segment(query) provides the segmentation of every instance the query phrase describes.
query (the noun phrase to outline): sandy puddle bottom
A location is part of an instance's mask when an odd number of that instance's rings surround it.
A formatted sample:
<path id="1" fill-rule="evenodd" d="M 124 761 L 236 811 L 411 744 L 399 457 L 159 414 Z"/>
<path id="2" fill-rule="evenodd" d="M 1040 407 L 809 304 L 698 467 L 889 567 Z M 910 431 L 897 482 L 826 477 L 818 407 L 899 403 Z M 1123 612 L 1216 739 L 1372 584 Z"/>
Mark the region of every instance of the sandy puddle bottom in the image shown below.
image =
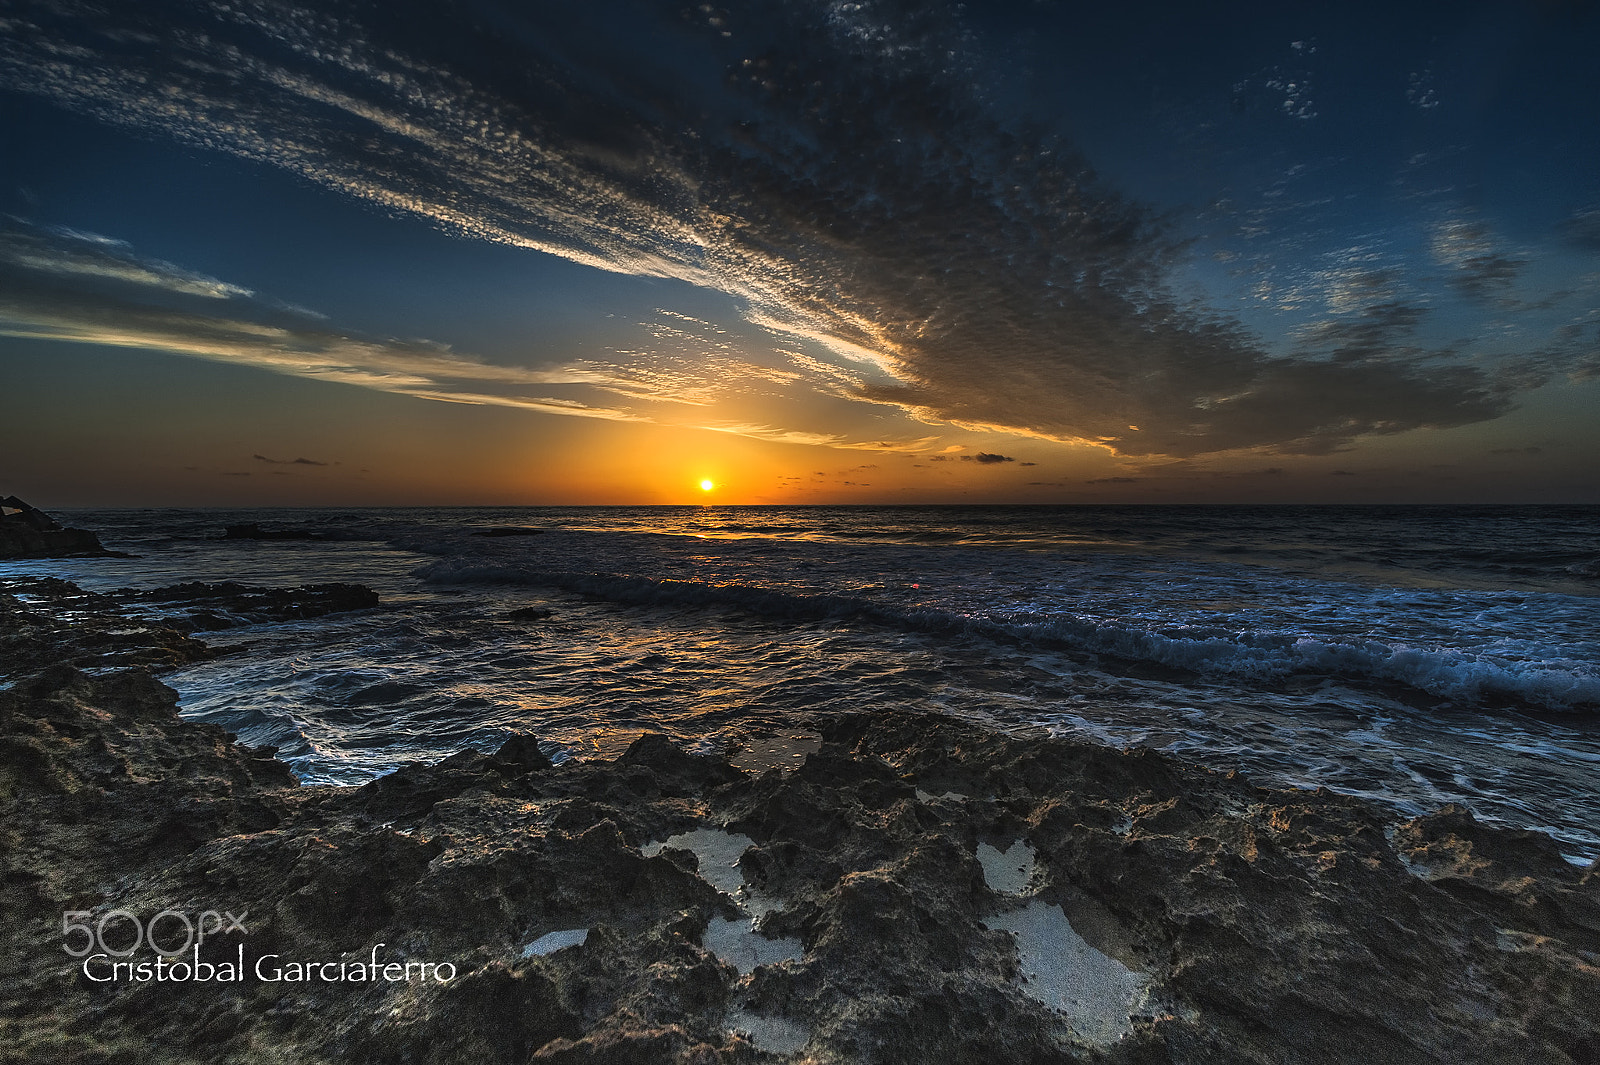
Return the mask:
<path id="1" fill-rule="evenodd" d="M 1088 1042 L 1101 1045 L 1114 1043 L 1131 1031 L 1131 1015 L 1139 1009 L 1149 990 L 1148 978 L 1088 944 L 1074 929 L 1060 906 L 1032 899 L 1025 907 L 984 919 L 987 927 L 1011 932 L 1016 938 L 1022 973 L 1021 991 L 1038 1001 L 1064 1014 L 1075 1035 Z"/>
<path id="2" fill-rule="evenodd" d="M 553 931 L 541 936 L 524 946 L 519 953 L 522 958 L 548 955 L 567 947 L 582 945 L 586 940 L 589 932 L 588 928 Z"/>
<path id="3" fill-rule="evenodd" d="M 1150 986 L 1148 977 L 1090 944 L 1075 928 L 1061 906 L 1031 898 L 1026 904 L 984 919 L 986 928 L 1009 931 L 1015 937 L 1020 963 L 1020 989 L 1033 999 L 1063 1014 L 1074 1034 L 1085 1041 L 1099 1045 L 1114 1043 L 1131 1031 L 1131 1016 L 1145 1002 Z M 1025 840 L 1016 840 L 1004 850 L 983 842 L 976 849 L 987 886 L 1004 897 L 1021 898 L 1035 879 L 1037 853 Z"/>
<path id="4" fill-rule="evenodd" d="M 761 917 L 781 907 L 781 901 L 761 893 L 747 885 L 737 864 L 741 855 L 755 843 L 746 835 L 714 829 L 697 829 L 642 846 L 641 853 L 650 858 L 668 847 L 690 851 L 697 856 L 699 876 L 731 899 L 742 915 L 733 919 L 713 917 L 708 923 L 701 945 L 746 976 L 761 966 L 801 960 L 805 954 L 800 940 L 789 937 L 768 938 L 758 930 Z M 811 1041 L 810 1028 L 786 1018 L 760 1015 L 738 1007 L 728 1012 L 724 1021 L 729 1030 L 744 1033 L 757 1048 L 778 1054 L 796 1054 Z"/>
<path id="5" fill-rule="evenodd" d="M 1074 927 L 1061 905 L 1026 896 L 1037 875 L 1037 854 L 1025 840 L 1015 840 L 1004 849 L 982 842 L 976 850 L 987 886 L 1012 907 L 983 920 L 986 927 L 1014 935 L 1020 964 L 1019 990 L 1062 1015 L 1078 1039 L 1098 1045 L 1112 1044 L 1131 1031 L 1131 1017 L 1144 1003 L 1150 990 L 1149 977 L 1092 945 Z M 737 862 L 754 841 L 742 834 L 703 828 L 644 845 L 640 851 L 649 858 L 669 847 L 696 854 L 699 876 L 731 899 L 741 916 L 710 919 L 701 944 L 746 977 L 760 966 L 803 960 L 803 944 L 796 938 L 763 936 L 759 930 L 761 918 L 783 904 L 747 885 Z M 729 1030 L 743 1033 L 758 1049 L 785 1055 L 798 1053 L 811 1041 L 810 1029 L 801 1023 L 736 1007 L 729 1010 L 724 1021 Z M 589 929 L 567 929 L 544 934 L 520 949 L 522 958 L 544 955 L 585 942 Z"/>

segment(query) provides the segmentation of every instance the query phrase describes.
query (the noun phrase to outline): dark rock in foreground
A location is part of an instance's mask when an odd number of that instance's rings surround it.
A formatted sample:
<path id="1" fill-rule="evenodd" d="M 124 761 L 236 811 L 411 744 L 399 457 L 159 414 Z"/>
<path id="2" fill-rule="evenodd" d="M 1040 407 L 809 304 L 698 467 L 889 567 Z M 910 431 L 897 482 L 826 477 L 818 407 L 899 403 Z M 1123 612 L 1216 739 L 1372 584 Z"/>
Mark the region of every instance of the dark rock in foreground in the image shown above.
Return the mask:
<path id="1" fill-rule="evenodd" d="M 218 652 L 187 634 L 321 616 L 331 613 L 375 607 L 380 602 L 375 592 L 361 585 L 334 583 L 294 589 L 263 589 L 227 582 L 213 584 L 197 582 L 146 590 L 122 589 L 108 593 L 88 593 L 69 582 L 53 578 L 24 578 L 0 582 L 0 678 L 22 675 L 59 663 L 94 669 L 138 667 L 168 669 L 214 657 Z"/>
<path id="2" fill-rule="evenodd" d="M 7 916 L 0 974 L 0 1062 L 861 1062 L 865 1063 L 1238 1062 L 1274 1063 L 1593 1062 L 1600 1047 L 1600 870 L 1569 865 L 1546 836 L 1486 828 L 1457 808 L 1395 826 L 1381 809 L 1323 792 L 1272 791 L 1151 753 L 1004 736 L 941 717 L 861 714 L 823 725 L 819 746 L 795 772 L 754 775 L 646 735 L 616 761 L 551 764 L 531 738 L 404 769 L 359 788 L 297 787 L 268 751 L 243 749 L 217 728 L 178 720 L 172 693 L 140 670 L 93 677 L 58 664 L 0 692 L 0 893 Z M 116 958 L 69 958 L 101 928 L 117 950 L 159 912 L 225 915 L 200 952 L 210 966 L 244 958 L 240 980 L 114 978 Z M 166 947 L 185 938 L 171 915 L 160 925 Z M 145 945 L 124 964 L 157 959 Z"/>
<path id="3" fill-rule="evenodd" d="M 213 583 L 191 582 L 149 590 L 124 589 L 110 595 L 119 601 L 128 604 L 149 604 L 163 609 L 163 622 L 186 632 L 213 631 L 251 624 L 319 617 L 327 614 L 375 607 L 380 603 L 377 594 L 364 586 L 346 583 L 329 583 L 293 589 L 263 589 L 230 582 Z"/>
<path id="4" fill-rule="evenodd" d="M 124 553 L 111 551 L 103 547 L 94 533 L 87 530 L 63 527 L 52 518 L 14 496 L 0 498 L 0 559 L 30 559 L 72 557 L 130 557 Z"/>
<path id="5" fill-rule="evenodd" d="M 109 596 L 86 592 L 69 582 L 53 578 L 33 578 L 0 582 L 0 678 L 20 677 L 60 663 L 96 669 L 137 667 L 168 669 L 214 657 L 213 649 L 168 625 L 149 626 L 130 621 Z"/>

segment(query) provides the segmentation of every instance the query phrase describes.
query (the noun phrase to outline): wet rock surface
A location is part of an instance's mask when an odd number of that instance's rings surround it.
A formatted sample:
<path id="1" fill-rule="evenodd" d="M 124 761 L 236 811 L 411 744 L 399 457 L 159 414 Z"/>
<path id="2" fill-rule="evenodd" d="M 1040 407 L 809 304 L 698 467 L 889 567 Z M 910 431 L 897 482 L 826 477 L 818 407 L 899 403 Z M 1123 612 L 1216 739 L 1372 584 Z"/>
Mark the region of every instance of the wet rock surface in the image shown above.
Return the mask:
<path id="1" fill-rule="evenodd" d="M 54 578 L 25 578 L 0 581 L 0 679 L 25 675 L 59 663 L 89 668 L 121 668 L 139 666 L 166 670 L 215 656 L 207 645 L 170 626 L 150 626 L 126 616 L 111 597 L 84 591 L 70 582 Z"/>
<path id="2" fill-rule="evenodd" d="M 327 614 L 371 608 L 380 604 L 377 594 L 364 586 L 345 583 L 320 584 L 294 589 L 263 589 L 230 582 L 213 583 L 194 582 L 148 590 L 122 589 L 109 596 L 127 608 L 147 604 L 161 613 L 149 614 L 170 626 L 186 632 L 221 630 L 245 625 L 319 617 Z"/>
<path id="3" fill-rule="evenodd" d="M 97 669 L 137 666 L 168 669 L 213 657 L 219 652 L 189 634 L 323 616 L 332 613 L 372 608 L 380 604 L 377 594 L 361 585 L 335 583 L 292 589 L 262 589 L 234 583 L 189 583 L 154 589 L 121 589 L 107 593 L 86 592 L 70 582 L 54 578 L 0 579 L 0 678 L 27 673 L 59 662 Z"/>
<path id="4" fill-rule="evenodd" d="M 1569 865 L 1546 836 L 1485 827 L 1457 808 L 1399 824 L 1379 808 L 1328 793 L 1268 790 L 1156 754 L 997 734 L 949 718 L 871 713 L 813 723 L 821 738 L 792 771 L 749 772 L 646 734 L 617 760 L 550 763 L 533 737 L 404 769 L 359 788 L 299 787 L 270 751 L 244 749 L 218 728 L 178 720 L 173 693 L 142 668 L 90 675 L 68 663 L 36 660 L 0 692 L 0 888 L 6 916 L 0 978 L 0 1062 L 652 1062 L 1591 1062 L 1600 1059 L 1600 870 Z M 126 947 L 133 927 L 118 911 L 146 921 L 160 912 L 230 914 L 244 929 L 214 928 L 199 957 L 212 966 L 243 958 L 238 980 L 107 979 L 114 961 L 156 963 L 148 943 L 125 959 L 68 957 L 88 933 L 63 933 L 63 914 Z M 194 640 L 146 628 L 153 665 Z M 28 625 L 15 608 L 0 615 L 0 639 Z M 162 944 L 183 943 L 183 925 L 166 917 Z"/>
<path id="5" fill-rule="evenodd" d="M 96 534 L 87 530 L 63 527 L 51 517 L 14 496 L 0 497 L 0 559 L 26 559 L 76 557 L 129 557 L 125 553 L 108 550 L 100 542 Z"/>

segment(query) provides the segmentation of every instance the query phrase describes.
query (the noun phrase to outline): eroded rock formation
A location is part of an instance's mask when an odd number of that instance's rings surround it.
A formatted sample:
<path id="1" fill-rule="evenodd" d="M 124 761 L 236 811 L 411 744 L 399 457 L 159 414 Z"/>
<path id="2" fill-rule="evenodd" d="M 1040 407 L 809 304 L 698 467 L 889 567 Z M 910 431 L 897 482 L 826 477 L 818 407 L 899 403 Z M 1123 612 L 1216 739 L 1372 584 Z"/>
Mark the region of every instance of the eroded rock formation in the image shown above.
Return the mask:
<path id="1" fill-rule="evenodd" d="M 86 530 L 63 527 L 51 517 L 14 496 L 0 497 L 0 559 L 71 557 L 127 557 L 103 547 L 94 533 Z"/>
<path id="2" fill-rule="evenodd" d="M 1544 835 L 1485 827 L 1457 808 L 1398 824 L 1382 809 L 1324 792 L 1274 791 L 1155 754 L 989 732 L 948 718 L 863 713 L 818 724 L 810 755 L 793 771 L 748 772 L 647 734 L 617 760 L 550 762 L 532 737 L 402 770 L 358 788 L 298 787 L 270 750 L 245 749 L 216 727 L 178 720 L 173 693 L 141 668 L 90 676 L 69 665 L 31 663 L 0 694 L 0 895 L 5 901 L 0 1060 L 99 1062 L 861 1062 L 865 1063 L 1290 1062 L 1594 1062 L 1600 1047 L 1600 869 L 1573 867 Z M 240 980 L 105 979 L 116 959 L 69 958 L 62 920 L 97 927 L 117 910 L 145 920 L 162 911 L 230 914 L 243 927 L 206 940 L 203 961 L 245 961 Z M 370 961 L 437 968 L 406 979 L 348 977 Z M 154 662 L 194 641 L 149 629 Z M 9 633 L 29 608 L 14 601 L 0 619 Z M 308 979 L 285 977 L 294 963 L 324 967 Z M 132 928 L 113 916 L 107 934 Z"/>

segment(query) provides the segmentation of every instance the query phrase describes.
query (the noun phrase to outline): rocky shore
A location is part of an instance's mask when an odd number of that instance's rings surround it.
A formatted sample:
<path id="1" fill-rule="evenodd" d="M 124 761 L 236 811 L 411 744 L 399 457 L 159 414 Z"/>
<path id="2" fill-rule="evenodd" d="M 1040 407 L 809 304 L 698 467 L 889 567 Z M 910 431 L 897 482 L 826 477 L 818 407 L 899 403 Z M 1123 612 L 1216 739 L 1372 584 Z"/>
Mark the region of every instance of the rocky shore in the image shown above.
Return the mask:
<path id="1" fill-rule="evenodd" d="M 719 757 L 691 755 L 647 734 L 617 760 L 550 762 L 532 735 L 348 788 L 299 786 L 271 749 L 248 749 L 218 727 L 182 721 L 156 672 L 215 652 L 191 635 L 278 611 L 369 606 L 356 591 L 273 593 L 215 586 L 97 597 L 59 581 L 21 581 L 0 595 L 0 896 L 5 916 L 0 982 L 0 1062 L 738 1062 L 941 1063 L 1162 1062 L 1359 1063 L 1600 1062 L 1600 868 L 1572 866 L 1545 835 L 1486 827 L 1458 808 L 1398 824 L 1382 809 L 1324 792 L 1274 791 L 1156 754 L 989 732 L 949 718 L 861 712 Z"/>
<path id="2" fill-rule="evenodd" d="M 108 550 L 100 542 L 96 534 L 87 530 L 63 527 L 51 517 L 14 496 L 0 497 L 0 560 L 63 557 L 128 557 L 121 553 Z"/>

